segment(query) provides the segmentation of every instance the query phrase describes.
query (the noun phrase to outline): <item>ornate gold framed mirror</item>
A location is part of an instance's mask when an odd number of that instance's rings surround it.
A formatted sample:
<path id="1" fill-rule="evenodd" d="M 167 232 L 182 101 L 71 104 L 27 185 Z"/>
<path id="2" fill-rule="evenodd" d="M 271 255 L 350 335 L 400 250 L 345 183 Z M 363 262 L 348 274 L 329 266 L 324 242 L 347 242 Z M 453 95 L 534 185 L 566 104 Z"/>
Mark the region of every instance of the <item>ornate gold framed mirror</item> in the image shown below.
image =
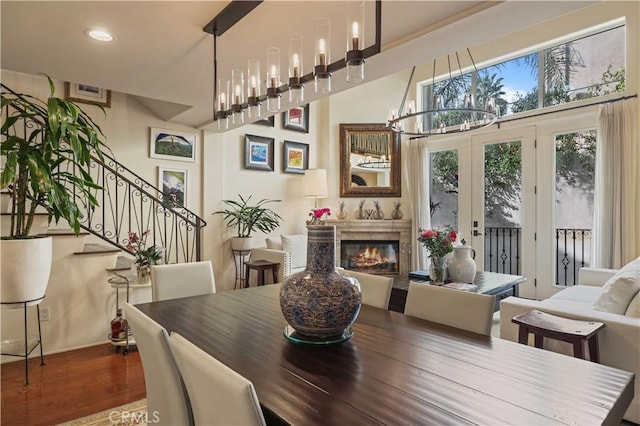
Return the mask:
<path id="1" fill-rule="evenodd" d="M 392 131 L 383 124 L 371 123 L 373 124 L 340 124 L 340 168 L 341 172 L 340 187 L 340 197 L 401 197 L 401 177 L 400 173 L 401 155 L 400 135 Z"/>

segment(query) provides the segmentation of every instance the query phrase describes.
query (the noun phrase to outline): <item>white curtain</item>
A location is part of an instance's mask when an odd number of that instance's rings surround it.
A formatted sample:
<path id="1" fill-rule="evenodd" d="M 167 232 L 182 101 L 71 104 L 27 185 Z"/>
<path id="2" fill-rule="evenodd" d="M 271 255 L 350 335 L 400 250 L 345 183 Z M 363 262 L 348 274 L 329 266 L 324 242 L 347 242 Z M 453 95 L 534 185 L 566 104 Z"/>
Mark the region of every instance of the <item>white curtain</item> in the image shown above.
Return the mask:
<path id="1" fill-rule="evenodd" d="M 413 269 L 427 270 L 428 266 L 426 253 L 423 247 L 417 240 L 419 228 L 426 229 L 431 227 L 430 217 L 429 168 L 429 152 L 425 140 L 416 139 L 408 142 L 404 159 L 405 181 L 408 183 L 407 188 L 410 196 L 414 230 L 414 234 L 411 243 L 411 260 Z"/>
<path id="2" fill-rule="evenodd" d="M 599 109 L 597 134 L 594 203 L 593 259 L 592 266 L 617 269 L 640 256 L 640 141 L 638 121 L 637 98 L 602 104 Z"/>

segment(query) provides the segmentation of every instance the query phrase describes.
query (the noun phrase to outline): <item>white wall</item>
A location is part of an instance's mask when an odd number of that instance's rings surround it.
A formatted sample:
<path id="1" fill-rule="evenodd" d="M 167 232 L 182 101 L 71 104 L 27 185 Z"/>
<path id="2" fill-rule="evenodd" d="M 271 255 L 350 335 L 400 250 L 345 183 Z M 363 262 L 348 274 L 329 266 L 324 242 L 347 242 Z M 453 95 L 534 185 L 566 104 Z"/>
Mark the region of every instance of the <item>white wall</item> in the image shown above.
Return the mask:
<path id="1" fill-rule="evenodd" d="M 255 202 L 263 199 L 282 200 L 268 205 L 284 218 L 280 227 L 273 231 L 271 235 L 306 233 L 305 222 L 308 218 L 307 214 L 313 206 L 312 200 L 303 198 L 303 174 L 283 173 L 283 146 L 284 140 L 309 144 L 309 169 L 322 167 L 318 160 L 326 144 L 317 137 L 320 125 L 318 104 L 313 102 L 310 106 L 309 121 L 309 133 L 298 132 L 282 128 L 282 114 L 277 114 L 274 118 L 274 128 L 250 124 L 220 134 L 206 133 L 205 138 L 203 165 L 203 185 L 205 189 L 203 200 L 202 216 L 209 224 L 204 231 L 205 257 L 212 256 L 216 273 L 216 286 L 219 291 L 233 289 L 235 281 L 234 261 L 228 239 L 235 235 L 235 230 L 226 228 L 222 221 L 222 215 L 211 215 L 216 211 L 224 210 L 225 206 L 222 200 L 239 200 L 238 194 Z M 274 171 L 248 170 L 244 168 L 246 134 L 265 137 L 274 138 Z M 265 247 L 265 234 L 258 233 L 254 236 L 253 247 Z"/>

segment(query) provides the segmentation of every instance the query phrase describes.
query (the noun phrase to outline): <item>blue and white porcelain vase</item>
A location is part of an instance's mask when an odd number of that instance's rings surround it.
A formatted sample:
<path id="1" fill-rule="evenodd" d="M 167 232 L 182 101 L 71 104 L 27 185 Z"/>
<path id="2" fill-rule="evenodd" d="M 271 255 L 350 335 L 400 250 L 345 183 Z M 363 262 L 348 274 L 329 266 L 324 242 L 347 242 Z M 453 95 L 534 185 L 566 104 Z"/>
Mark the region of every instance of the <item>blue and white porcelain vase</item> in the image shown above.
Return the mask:
<path id="1" fill-rule="evenodd" d="M 318 339 L 328 338 L 341 335 L 353 324 L 359 313 L 362 299 L 360 286 L 357 280 L 336 270 L 335 255 L 335 226 L 329 225 L 308 225 L 307 267 L 304 271 L 294 274 L 285 279 L 281 287 L 280 296 L 280 303 L 282 312 L 287 323 L 301 335 Z"/>

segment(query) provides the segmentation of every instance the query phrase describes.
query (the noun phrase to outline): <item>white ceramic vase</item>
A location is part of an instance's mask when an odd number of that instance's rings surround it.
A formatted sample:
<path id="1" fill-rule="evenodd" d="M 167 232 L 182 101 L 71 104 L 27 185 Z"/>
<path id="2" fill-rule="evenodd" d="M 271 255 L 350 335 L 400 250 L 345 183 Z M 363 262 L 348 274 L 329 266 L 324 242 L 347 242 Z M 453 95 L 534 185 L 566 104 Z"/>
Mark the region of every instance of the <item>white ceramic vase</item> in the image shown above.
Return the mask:
<path id="1" fill-rule="evenodd" d="M 450 280 L 456 282 L 469 283 L 473 283 L 476 271 L 476 265 L 473 259 L 473 251 L 472 247 L 464 245 L 455 246 L 454 248 L 453 256 L 448 260 L 448 275 Z"/>

